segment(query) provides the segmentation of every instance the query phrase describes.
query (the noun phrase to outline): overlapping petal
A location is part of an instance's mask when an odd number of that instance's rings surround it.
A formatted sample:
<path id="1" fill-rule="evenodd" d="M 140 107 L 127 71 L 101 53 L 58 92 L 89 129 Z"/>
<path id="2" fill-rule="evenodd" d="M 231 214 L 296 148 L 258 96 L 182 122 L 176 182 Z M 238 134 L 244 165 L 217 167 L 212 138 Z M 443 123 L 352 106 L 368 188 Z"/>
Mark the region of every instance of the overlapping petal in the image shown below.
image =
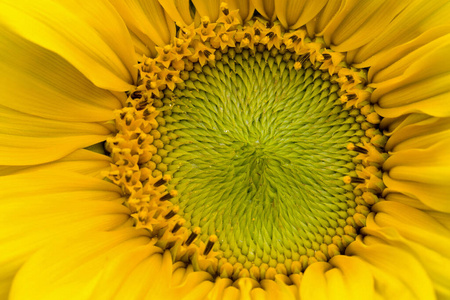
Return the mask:
<path id="1" fill-rule="evenodd" d="M 97 86 L 103 88 L 115 91 L 125 91 L 130 90 L 138 72 L 132 68 L 136 60 L 128 31 L 119 15 L 109 3 L 105 1 L 88 2 L 81 10 L 76 1 L 68 1 L 60 2 L 48 0 L 38 1 L 1 1 L 0 6 L 1 23 L 19 35 L 51 51 L 55 52 L 68 61 Z"/>
<path id="2" fill-rule="evenodd" d="M 148 1 L 134 0 L 124 1 L 110 0 L 118 12 L 125 22 L 127 26 L 136 36 L 140 38 L 142 42 L 150 48 L 154 48 L 154 45 L 163 46 L 169 43 L 174 35 L 175 25 L 172 20 L 167 18 L 164 10 L 159 3 L 158 0 L 152 0 Z"/>
<path id="3" fill-rule="evenodd" d="M 66 122 L 70 127 L 69 122 L 100 122 L 113 119 L 113 110 L 122 106 L 120 100 L 108 91 L 97 87 L 72 65 L 55 53 L 45 49 L 15 34 L 4 27 L 0 27 L 0 59 L 2 88 L 0 90 L 0 104 L 5 107 L 38 117 Z"/>
<path id="4" fill-rule="evenodd" d="M 446 271 L 449 267 L 450 261 L 448 251 L 443 250 L 449 248 L 449 229 L 442 225 L 429 212 L 425 212 L 406 204 L 399 202 L 399 197 L 388 197 L 388 201 L 375 205 L 374 210 L 377 214 L 370 215 L 367 221 L 367 225 L 363 230 L 364 234 L 372 235 L 382 239 L 387 243 L 397 248 L 401 248 L 413 254 L 427 272 L 431 279 L 439 299 L 445 299 L 450 296 L 449 275 Z"/>
<path id="5" fill-rule="evenodd" d="M 121 199 L 120 190 L 113 184 L 88 176 L 66 171 L 43 170 L 0 177 L 0 184 L 2 188 L 0 192 L 2 216 L 0 220 L 0 258 L 2 269 L 0 276 L 2 281 L 10 282 L 17 271 L 26 260 L 35 252 L 41 248 L 56 241 L 65 240 L 72 242 L 78 239 L 82 239 L 97 231 L 113 230 L 126 222 L 129 212 L 127 208 L 121 205 Z M 1 294 L 8 290 L 2 289 Z"/>
<path id="6" fill-rule="evenodd" d="M 285 28 L 295 29 L 300 27 L 304 25 L 316 16 L 319 11 L 324 7 L 327 1 L 326 0 L 312 1 L 305 1 L 307 0 L 297 1 L 280 0 L 274 2 L 276 15 L 278 19 Z"/>
<path id="7" fill-rule="evenodd" d="M 369 79 L 375 89 L 372 101 L 377 103 L 377 111 L 384 119 L 381 126 L 389 137 L 386 147 L 390 155 L 384 165 L 385 200 L 375 205 L 359 238 L 347 248 L 346 253 L 309 266 L 303 275 L 291 275 L 289 285 L 280 279 L 257 282 L 252 279 L 215 279 L 207 272 L 194 272 L 192 266 L 172 262 L 171 255 L 157 247 L 144 230 L 137 230 L 127 221 L 130 212 L 122 203 L 120 191 L 115 185 L 101 179 L 110 162 L 109 158 L 81 149 L 105 140 L 111 131 L 106 122 L 113 118 L 113 110 L 122 107 L 124 94 L 115 93 L 130 90 L 136 82 L 136 54 L 155 55 L 155 45 L 162 46 L 171 42 L 175 35 L 175 24 L 185 26 L 202 16 L 208 16 L 213 23 L 220 14 L 220 0 L 92 1 L 81 6 L 75 1 L 5 1 L 0 2 L 0 64 L 2 68 L 2 88 L 0 92 L 0 186 L 1 210 L 0 233 L 0 298 L 5 297 L 17 270 L 25 263 L 14 280 L 11 299 L 64 299 L 69 295 L 83 299 L 205 299 L 446 299 L 450 297 L 449 217 L 450 173 L 450 88 L 450 45 L 449 24 L 450 4 L 447 0 L 381 1 L 276 1 L 272 0 L 228 1 L 231 10 L 239 8 L 242 19 L 247 20 L 255 9 L 265 18 L 273 21 L 277 18 L 286 29 L 305 25 L 310 36 L 321 36 L 336 51 L 347 52 L 347 61 L 369 69 Z"/>
<path id="8" fill-rule="evenodd" d="M 193 22 L 193 18 L 191 14 L 190 4 L 190 0 L 158 0 L 161 5 L 170 17 L 175 21 L 178 26 L 188 26 Z"/>
<path id="9" fill-rule="evenodd" d="M 397 247 L 388 245 L 378 238 L 369 236 L 362 239 L 360 238 L 348 246 L 346 250 L 346 255 L 355 255 L 367 262 L 367 267 L 373 274 L 376 290 L 374 291 L 383 298 L 408 299 L 435 299 L 434 290 L 430 279 L 425 269 L 415 257 L 410 252 Z"/>
<path id="10" fill-rule="evenodd" d="M 430 115 L 440 117 L 450 116 L 450 104 L 448 101 L 450 94 L 450 89 L 447 83 L 449 79 L 450 64 L 446 58 L 450 52 L 450 35 L 445 35 L 413 51 L 384 69 L 377 72 L 373 77 L 373 82 L 372 86 L 376 88 L 373 94 L 373 101 L 377 101 L 377 112 L 381 115 L 388 118 L 397 117 L 410 113 L 416 113 L 421 112 Z"/>

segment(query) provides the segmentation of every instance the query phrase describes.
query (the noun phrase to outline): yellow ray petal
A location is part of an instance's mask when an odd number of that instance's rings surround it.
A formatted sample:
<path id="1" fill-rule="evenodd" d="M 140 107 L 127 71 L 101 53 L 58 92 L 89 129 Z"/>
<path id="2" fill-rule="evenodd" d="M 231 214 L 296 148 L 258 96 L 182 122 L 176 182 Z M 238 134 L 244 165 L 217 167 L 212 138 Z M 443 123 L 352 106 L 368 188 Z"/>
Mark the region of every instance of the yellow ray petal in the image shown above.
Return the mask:
<path id="1" fill-rule="evenodd" d="M 406 55 L 393 62 L 381 70 L 373 74 L 372 81 L 374 87 L 388 89 L 385 85 L 387 81 L 400 77 L 409 71 L 409 69 L 417 72 L 417 64 L 420 64 L 420 61 L 432 57 L 442 58 L 449 51 L 448 46 L 450 43 L 450 34 L 447 33 L 415 49 Z M 449 70 L 449 64 L 442 60 L 440 64 L 435 64 L 433 70 L 425 70 L 428 75 L 436 75 L 448 72 Z M 384 94 L 382 90 L 378 90 L 375 94 L 375 99 Z M 418 78 L 427 78 L 421 74 L 417 74 L 422 76 Z M 424 62 L 420 65 L 423 66 Z M 435 63 L 438 60 L 434 60 Z M 443 28 L 448 28 L 449 26 Z"/>
<path id="2" fill-rule="evenodd" d="M 239 288 L 239 294 L 238 292 L 239 299 L 246 300 L 251 300 L 251 291 L 254 287 L 259 286 L 258 282 L 256 280 L 249 278 L 239 278 L 233 285 Z M 227 297 L 231 300 L 236 298 L 230 298 L 234 296 L 233 294 L 232 294 Z"/>
<path id="3" fill-rule="evenodd" d="M 445 227 L 449 230 L 450 230 L 450 218 L 449 214 L 443 213 L 442 212 L 428 211 L 427 213 Z"/>
<path id="4" fill-rule="evenodd" d="M 220 11 L 220 0 L 192 0 L 193 4 L 194 4 L 197 11 L 200 16 L 208 16 L 211 22 L 215 22 L 218 19 Z"/>
<path id="5" fill-rule="evenodd" d="M 448 195 L 450 195 L 450 187 L 446 186 L 431 184 L 427 184 L 416 182 L 395 180 L 391 178 L 387 174 L 382 178 L 388 188 L 388 192 L 399 192 L 414 198 L 416 198 L 425 204 L 433 209 L 444 212 L 450 212 L 450 208 L 448 204 Z"/>
<path id="6" fill-rule="evenodd" d="M 394 151 L 400 151 L 412 149 L 426 149 L 433 146 L 437 143 L 446 141 L 448 143 L 449 134 L 449 130 L 441 130 L 443 131 L 432 132 L 417 136 L 413 136 L 395 145 Z"/>
<path id="7" fill-rule="evenodd" d="M 275 1 L 273 0 L 250 0 L 253 4 L 257 11 L 264 17 L 269 20 L 274 21 L 276 18 L 275 5 Z"/>
<path id="8" fill-rule="evenodd" d="M 381 55 L 385 55 L 382 52 L 399 45 L 404 44 L 414 39 L 424 32 L 431 28 L 450 23 L 448 16 L 450 13 L 450 3 L 446 0 L 431 1 L 423 0 L 415 0 L 409 2 L 407 7 L 400 12 L 378 36 L 374 36 L 372 40 L 359 49 L 354 56 L 354 63 L 362 63 L 376 54 Z"/>
<path id="9" fill-rule="evenodd" d="M 142 56 L 144 55 L 148 57 L 154 57 L 158 54 L 155 48 L 155 44 L 149 40 L 147 42 L 143 42 L 136 34 L 131 31 L 130 35 L 132 39 L 135 51 L 137 55 Z"/>
<path id="10" fill-rule="evenodd" d="M 211 291 L 214 287 L 213 279 L 210 273 L 202 271 L 198 271 L 194 272 L 191 267 L 186 271 L 186 275 L 181 284 L 173 286 L 171 289 L 166 290 L 167 298 L 176 300 L 177 299 L 189 300 L 204 299 Z M 147 299 L 153 299 L 151 292 L 148 295 Z"/>
<path id="11" fill-rule="evenodd" d="M 183 263 L 182 262 L 178 262 L 173 265 L 173 272 L 171 280 L 172 280 L 172 286 L 176 286 L 183 285 L 188 275 L 189 274 L 193 272 L 193 270 L 192 265 L 187 265 L 187 266 Z"/>
<path id="12" fill-rule="evenodd" d="M 231 279 L 227 278 L 219 278 L 215 280 L 214 286 L 208 295 L 208 299 L 223 299 L 225 294 L 225 290 L 232 289 L 234 289 L 238 291 L 235 287 L 231 287 L 232 283 L 233 283 Z"/>
<path id="13" fill-rule="evenodd" d="M 413 85 L 412 87 L 408 87 L 398 92 L 402 94 L 398 98 L 395 92 L 389 94 L 389 96 L 382 99 L 382 104 L 393 103 L 399 102 L 403 100 L 408 101 L 412 101 L 416 98 L 422 98 L 416 102 L 398 106 L 393 108 L 382 108 L 378 106 L 376 107 L 376 111 L 380 116 L 393 118 L 394 117 L 411 113 L 423 113 L 439 117 L 446 117 L 450 116 L 450 106 L 448 100 L 450 97 L 450 92 L 446 92 L 435 96 L 426 98 L 427 97 L 422 94 L 430 92 L 437 92 L 434 90 L 423 90 L 421 85 Z M 450 76 L 439 78 L 431 78 L 426 82 L 422 82 L 423 86 L 427 85 L 429 87 L 436 87 L 439 82 L 448 82 Z M 397 99 L 400 101 L 388 101 L 391 99 Z M 414 87 L 417 86 L 417 91 Z M 415 94 L 414 96 L 410 95 Z M 409 99 L 408 96 L 411 96 Z"/>
<path id="14" fill-rule="evenodd" d="M 69 172 L 34 172 L 0 177 L 0 191 L 2 218 L 0 218 L 0 258 L 1 268 L 0 277 L 11 279 L 20 267 L 32 253 L 49 243 L 69 238 L 74 239 L 85 236 L 94 232 L 114 229 L 128 220 L 129 210 L 121 204 L 120 191 L 115 185 L 101 180 Z"/>
<path id="15" fill-rule="evenodd" d="M 446 58 L 450 52 L 450 34 L 445 40 L 446 42 L 425 53 L 419 58 L 415 56 L 422 53 L 423 48 L 412 53 L 400 61 L 385 70 L 383 81 L 372 84 L 376 89 L 373 94 L 373 101 L 377 101 L 376 111 L 381 115 L 385 117 L 397 117 L 404 114 L 410 113 L 421 112 L 438 117 L 450 116 L 450 104 L 446 100 L 450 94 L 450 90 L 447 83 L 449 79 L 450 63 Z M 381 79 L 381 75 L 375 75 L 374 80 Z M 403 70 L 403 74 L 398 74 Z"/>
<path id="16" fill-rule="evenodd" d="M 0 166 L 0 176 L 23 173 L 25 172 L 46 170 L 51 171 L 66 171 L 78 173 L 101 179 L 105 178 L 103 172 L 104 172 L 109 170 L 111 161 L 110 157 L 90 151 L 84 149 L 80 149 L 68 155 L 57 161 L 33 166 Z"/>
<path id="17" fill-rule="evenodd" d="M 325 5 L 323 9 L 318 13 L 316 17 L 306 24 L 309 36 L 314 36 L 316 35 L 323 36 L 324 32 L 329 25 L 333 26 L 334 20 L 335 17 L 341 19 L 342 14 L 338 14 L 338 12 L 343 10 L 347 2 L 342 0 L 337 0 L 335 1 L 328 1 Z M 325 40 L 328 45 L 330 45 L 330 35 L 327 35 Z"/>
<path id="18" fill-rule="evenodd" d="M 386 27 L 395 17 L 410 1 L 360 1 L 349 3 L 348 9 L 340 10 L 345 16 L 339 24 L 336 23 L 328 29 L 335 29 L 326 31 L 326 39 L 331 41 L 334 50 L 342 52 L 346 52 L 358 48 L 367 43 L 382 33 Z"/>
<path id="19" fill-rule="evenodd" d="M 5 0 L 0 3 L 0 18 L 7 27 L 27 39 L 51 51 L 55 52 L 67 60 L 97 86 L 103 88 L 116 91 L 125 91 L 130 89 L 137 73 L 133 67 L 136 61 L 130 37 L 125 26 L 117 13 L 109 3 L 105 0 L 94 1 L 80 5 L 72 1 L 58 2 L 48 0 L 38 1 L 21 1 Z"/>
<path id="20" fill-rule="evenodd" d="M 384 244 L 381 240 L 370 237 L 366 237 L 363 242 L 359 239 L 349 245 L 346 250 L 346 255 L 354 255 L 366 261 L 370 267 L 375 280 L 375 287 L 378 293 L 387 298 L 396 299 L 435 299 L 434 289 L 430 280 L 426 272 L 417 259 L 408 252 L 398 248 Z"/>
<path id="21" fill-rule="evenodd" d="M 432 208 L 426 205 L 415 197 L 413 197 L 399 193 L 389 192 L 389 189 L 386 196 L 385 194 L 385 198 L 387 201 L 391 201 L 401 203 L 417 209 L 430 211 L 433 209 Z"/>
<path id="22" fill-rule="evenodd" d="M 251 299 L 266 300 L 271 300 L 267 298 L 267 292 L 260 288 L 256 288 L 251 291 Z"/>
<path id="23" fill-rule="evenodd" d="M 275 3 L 275 11 L 278 19 L 285 28 L 295 29 L 301 27 L 315 17 L 318 13 L 326 4 L 327 0 L 310 1 L 302 0 L 297 1 L 281 0 L 277 0 Z"/>
<path id="24" fill-rule="evenodd" d="M 431 28 L 411 41 L 388 50 L 387 52 L 383 53 L 383 55 L 378 55 L 371 58 L 365 62 L 365 65 L 356 65 L 356 67 L 365 67 L 370 66 L 368 73 L 368 78 L 372 83 L 375 75 L 380 73 L 380 71 L 385 69 L 402 59 L 406 56 L 417 50 L 422 47 L 446 35 L 450 32 L 450 26 L 446 25 Z M 395 71 L 396 67 L 392 70 Z"/>
<path id="25" fill-rule="evenodd" d="M 157 0 L 151 0 L 147 1 L 139 0 L 128 0 L 126 1 L 110 0 L 126 23 L 128 27 L 133 32 L 146 44 L 150 45 L 152 42 L 157 45 L 162 46 L 170 43 L 172 37 L 171 30 L 167 21 L 163 9 Z M 172 21 L 170 27 L 175 27 Z"/>
<path id="26" fill-rule="evenodd" d="M 264 291 L 264 297 L 267 299 L 272 299 L 293 300 L 298 299 L 299 295 L 299 288 L 294 285 L 286 285 L 283 281 L 276 277 L 275 280 L 263 280 L 259 283 Z M 248 294 L 252 294 L 252 289 Z M 256 299 L 254 298 L 248 298 L 251 299 Z M 254 286 L 257 283 L 255 282 Z M 242 288 L 241 291 L 242 293 Z M 258 299 L 260 298 L 255 298 Z"/>
<path id="27" fill-rule="evenodd" d="M 132 273 L 125 278 L 127 280 L 120 286 L 120 290 L 115 299 L 145 299 L 145 295 L 152 294 L 156 300 L 156 295 L 160 295 L 161 299 L 170 299 L 165 295 L 166 289 L 170 287 L 167 281 L 171 279 L 172 265 L 172 259 L 169 253 L 167 251 L 164 255 L 154 254 L 148 257 L 140 264 L 137 267 Z M 111 276 L 116 276 L 116 273 L 111 273 Z M 121 272 L 120 270 L 116 270 L 116 272 Z"/>
<path id="28" fill-rule="evenodd" d="M 420 114 L 411 114 L 406 117 L 403 121 L 397 124 L 391 126 L 390 132 L 386 133 L 390 137 L 385 147 L 387 151 L 397 150 L 396 146 L 399 145 L 401 146 L 403 142 L 412 139 L 427 138 L 425 137 L 445 132 L 450 130 L 450 118 L 442 118 L 430 117 L 426 115 Z"/>
<path id="29" fill-rule="evenodd" d="M 241 17 L 244 21 L 244 22 L 250 19 L 253 15 L 255 8 L 251 0 L 244 1 L 238 0 L 225 0 L 228 4 L 231 11 L 238 9 Z"/>
<path id="30" fill-rule="evenodd" d="M 130 228 L 121 230 L 99 233 L 94 232 L 76 240 L 70 239 L 49 246 L 36 253 L 21 269 L 14 280 L 10 299 L 66 299 L 69 294 L 71 299 L 92 299 L 91 296 L 96 286 L 101 280 L 101 274 L 107 276 L 108 268 L 113 268 L 122 262 L 124 256 L 136 249 L 141 249 L 150 243 L 150 239 L 145 236 L 145 231 Z M 137 264 L 131 260 L 130 265 Z M 36 272 L 40 272 L 40 276 L 36 276 Z"/>
<path id="31" fill-rule="evenodd" d="M 193 18 L 191 14 L 189 0 L 158 0 L 161 5 L 169 16 L 180 26 L 187 26 L 193 23 Z"/>
<path id="32" fill-rule="evenodd" d="M 101 135 L 106 136 L 111 133 L 107 128 L 99 124 L 95 123 L 67 122 L 58 121 L 34 116 L 0 106 L 0 118 L 2 122 L 0 125 L 0 133 L 12 136 L 20 136 L 40 138 L 51 137 L 64 137 L 88 135 Z"/>
<path id="33" fill-rule="evenodd" d="M 4 278 L 0 276 L 0 299 L 8 299 L 9 294 L 9 290 L 12 282 L 11 278 Z"/>
<path id="34" fill-rule="evenodd" d="M 322 30 L 319 32 L 315 32 L 316 34 L 318 33 L 323 36 L 324 40 L 327 45 L 331 45 L 332 43 L 331 39 L 335 30 L 339 29 L 339 24 L 345 19 L 348 13 L 352 11 L 354 7 L 358 4 L 357 0 L 344 0 L 340 1 L 336 1 L 333 5 L 330 0 L 324 10 L 319 16 L 320 20 L 319 19 L 318 24 Z"/>
<path id="35" fill-rule="evenodd" d="M 389 172 L 389 176 L 393 179 L 433 184 L 447 186 L 445 185 L 450 185 L 449 181 L 450 175 L 450 155 L 448 148 L 450 145 L 450 140 L 444 140 L 427 149 L 411 149 L 394 152 L 388 159 L 382 167 Z M 450 135 L 450 130 L 448 132 Z"/>
<path id="36" fill-rule="evenodd" d="M 225 289 L 222 297 L 220 298 L 210 298 L 213 299 L 219 299 L 228 300 L 241 299 L 240 294 L 240 290 L 237 288 L 233 286 L 232 286 Z"/>
<path id="37" fill-rule="evenodd" d="M 366 235 L 371 235 L 382 239 L 386 242 L 395 247 L 413 253 L 426 270 L 430 277 L 438 297 L 438 299 L 447 299 L 450 295 L 450 287 L 448 283 L 450 280 L 450 275 L 447 271 L 450 267 L 449 251 L 440 251 L 436 244 L 441 245 L 442 239 L 433 240 L 433 243 L 424 243 L 420 237 L 416 242 L 399 234 L 404 234 L 403 230 L 404 224 L 400 222 L 400 226 L 397 226 L 399 222 L 390 223 L 386 217 L 377 218 L 381 215 L 387 215 L 386 211 L 375 214 L 370 214 L 367 219 L 366 227 L 362 228 L 362 233 Z M 424 226 L 418 222 L 414 222 L 417 224 L 408 223 L 409 231 L 419 230 L 425 234 L 425 239 L 429 232 L 433 232 L 433 228 L 428 228 L 428 232 L 424 231 Z M 448 242 L 448 231 L 443 240 L 444 244 Z M 396 208 L 403 209 L 406 205 L 402 205 Z M 412 214 L 417 216 L 417 210 Z M 402 210 L 399 214 L 403 214 Z M 406 235 L 412 236 L 407 233 Z"/>
<path id="38" fill-rule="evenodd" d="M 56 54 L 25 40 L 0 25 L 0 60 L 2 89 L 0 89 L 0 103 L 5 106 L 17 110 L 46 118 L 67 121 L 95 122 L 113 119 L 113 110 L 121 107 L 120 101 L 108 91 L 98 88 L 76 69 L 65 60 Z"/>
<path id="39" fill-rule="evenodd" d="M 351 299 L 345 283 L 344 276 L 341 271 L 337 268 L 333 268 L 325 273 L 325 276 L 327 284 L 328 296 L 330 300 L 349 299 Z M 365 299 L 369 299 L 371 298 L 367 298 Z"/>
<path id="40" fill-rule="evenodd" d="M 450 253 L 446 250 L 450 249 L 450 231 L 426 213 L 414 208 L 395 202 L 384 201 L 374 205 L 372 209 L 376 213 L 374 220 L 380 227 L 395 227 L 401 236 L 408 240 L 420 243 L 437 252 L 437 253 L 441 253 L 445 256 L 450 257 Z"/>
<path id="41" fill-rule="evenodd" d="M 6 108 L 0 107 L 0 117 L 2 121 L 0 124 L 0 136 L 2 143 L 0 146 L 0 165 L 30 165 L 49 162 L 56 160 L 74 151 L 99 142 L 105 140 L 110 133 L 108 129 L 96 123 L 85 123 L 63 122 L 40 118 L 28 115 Z"/>
<path id="42" fill-rule="evenodd" d="M 318 262 L 309 266 L 306 270 L 304 274 L 300 288 L 300 295 L 302 300 L 328 300 L 327 281 L 325 275 L 325 273 L 333 267 L 329 263 L 323 262 Z"/>
<path id="43" fill-rule="evenodd" d="M 55 161 L 68 154 L 79 149 L 105 140 L 105 136 L 93 135 L 85 135 L 69 137 L 42 138 L 22 137 L 19 139 L 15 136 L 0 134 L 0 138 L 4 144 L 0 146 L 0 164 L 5 165 L 31 165 Z"/>
<path id="44" fill-rule="evenodd" d="M 328 262 L 341 272 L 333 277 L 342 277 L 343 284 L 334 288 L 336 295 L 340 294 L 336 289 L 344 290 L 349 295 L 348 299 L 372 299 L 374 292 L 374 281 L 368 264 L 356 257 L 352 257 L 340 255 L 334 257 Z M 334 297 L 337 299 L 347 299 L 345 298 L 340 298 Z"/>
<path id="45" fill-rule="evenodd" d="M 118 256 L 102 270 L 99 280 L 96 285 L 90 299 L 137 299 L 145 299 L 146 294 L 152 294 L 154 299 L 167 299 L 166 297 L 172 273 L 172 257 L 167 250 L 163 255 L 161 248 L 154 246 L 150 243 L 130 250 Z"/>

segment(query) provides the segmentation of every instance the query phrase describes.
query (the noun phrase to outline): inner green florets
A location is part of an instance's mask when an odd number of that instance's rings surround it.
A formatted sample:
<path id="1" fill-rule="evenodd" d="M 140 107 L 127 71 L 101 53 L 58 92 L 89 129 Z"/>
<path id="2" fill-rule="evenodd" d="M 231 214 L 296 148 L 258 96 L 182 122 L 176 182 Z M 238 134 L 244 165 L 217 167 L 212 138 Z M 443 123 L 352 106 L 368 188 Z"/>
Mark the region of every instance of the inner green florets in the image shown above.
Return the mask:
<path id="1" fill-rule="evenodd" d="M 355 168 L 346 145 L 357 141 L 364 133 L 349 110 L 344 110 L 337 94 L 339 86 L 332 81 L 327 71 L 315 70 L 308 61 L 299 71 L 294 68 L 294 62 L 281 54 L 273 56 L 266 51 L 251 55 L 245 50 L 241 53 L 224 53 L 214 67 L 196 65 L 183 85 L 172 91 L 166 90 L 166 95 L 157 106 L 164 121 L 164 127 L 174 138 L 170 142 L 170 151 L 164 154 L 162 163 L 167 166 L 167 173 L 173 176 L 169 189 L 176 189 L 179 195 L 170 201 L 180 207 L 180 215 L 185 219 L 187 228 L 200 227 L 202 241 L 214 234 L 219 237 L 216 246 L 230 262 L 277 265 L 289 257 L 297 261 L 302 254 L 313 258 L 317 251 L 333 243 L 333 236 L 356 236 L 356 230 L 348 230 L 346 220 L 354 212 L 353 187 L 343 183 L 342 178 Z"/>

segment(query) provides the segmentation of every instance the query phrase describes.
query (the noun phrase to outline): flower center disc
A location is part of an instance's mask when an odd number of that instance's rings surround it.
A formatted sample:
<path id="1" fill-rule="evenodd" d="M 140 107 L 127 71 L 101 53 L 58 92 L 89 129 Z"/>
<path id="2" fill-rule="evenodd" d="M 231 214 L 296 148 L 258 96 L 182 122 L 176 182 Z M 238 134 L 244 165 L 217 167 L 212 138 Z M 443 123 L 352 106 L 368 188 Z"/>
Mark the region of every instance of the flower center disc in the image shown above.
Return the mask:
<path id="1" fill-rule="evenodd" d="M 274 58 L 266 51 L 249 57 L 248 50 L 239 55 L 229 50 L 214 67 L 204 66 L 198 74 L 192 71 L 184 89 L 175 89 L 172 96 L 163 99 L 165 106 L 161 108 L 167 129 L 178 137 L 169 144 L 173 148 L 162 161 L 168 162 L 168 174 L 173 174 L 171 185 L 179 194 L 171 201 L 180 207 L 180 214 L 187 222 L 186 227 L 201 227 L 201 239 L 206 241 L 210 235 L 217 234 L 219 247 L 227 259 L 233 257 L 243 264 L 250 262 L 259 266 L 262 262 L 275 266 L 290 257 L 297 261 L 302 253 L 313 257 L 315 252 L 331 243 L 337 229 L 342 233 L 348 216 L 347 210 L 356 205 L 348 199 L 342 178 L 355 168 L 346 146 L 354 137 L 356 133 L 363 134 L 358 123 L 352 124 L 348 111 L 344 111 L 337 95 L 338 85 L 330 83 L 328 73 L 308 67 L 295 71 L 292 60 L 283 61 L 283 54 L 276 54 Z M 352 230 L 352 235 L 356 237 L 356 230 Z"/>
<path id="2" fill-rule="evenodd" d="M 135 91 L 130 91 L 125 107 L 116 112 L 116 136 L 107 140 L 106 150 L 111 153 L 112 166 L 107 178 L 121 187 L 136 227 L 148 229 L 156 245 L 171 252 L 174 261 L 192 265 L 194 269 L 235 280 L 239 278 L 274 279 L 276 274 L 286 275 L 303 272 L 310 264 L 344 253 L 346 247 L 355 240 L 368 214 L 384 188 L 380 168 L 386 157 L 382 150 L 386 139 L 376 127 L 380 120 L 369 101 L 371 90 L 365 84 L 365 71 L 349 67 L 342 60 L 345 55 L 328 50 L 320 38 L 309 40 L 304 29 L 283 33 L 280 25 L 253 20 L 241 25 L 237 11 L 230 12 L 225 8 L 216 24 L 204 18 L 199 27 L 181 28 L 173 45 L 157 48 L 158 54 L 155 58 L 144 58 L 139 65 L 140 79 Z"/>

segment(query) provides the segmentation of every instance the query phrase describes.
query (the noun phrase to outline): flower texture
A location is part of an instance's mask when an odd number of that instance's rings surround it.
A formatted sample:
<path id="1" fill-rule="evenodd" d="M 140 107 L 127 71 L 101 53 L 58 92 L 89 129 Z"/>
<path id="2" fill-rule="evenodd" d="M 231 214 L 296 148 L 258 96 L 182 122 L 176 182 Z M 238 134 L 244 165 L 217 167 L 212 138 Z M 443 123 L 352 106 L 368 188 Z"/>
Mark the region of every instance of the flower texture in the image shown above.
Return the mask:
<path id="1" fill-rule="evenodd" d="M 62 0 L 1 0 L 0 5 L 0 63 L 1 67 L 0 112 L 0 299 L 442 299 L 450 299 L 450 19 L 450 1 L 411 0 L 294 0 L 109 0 L 84 1 Z"/>

